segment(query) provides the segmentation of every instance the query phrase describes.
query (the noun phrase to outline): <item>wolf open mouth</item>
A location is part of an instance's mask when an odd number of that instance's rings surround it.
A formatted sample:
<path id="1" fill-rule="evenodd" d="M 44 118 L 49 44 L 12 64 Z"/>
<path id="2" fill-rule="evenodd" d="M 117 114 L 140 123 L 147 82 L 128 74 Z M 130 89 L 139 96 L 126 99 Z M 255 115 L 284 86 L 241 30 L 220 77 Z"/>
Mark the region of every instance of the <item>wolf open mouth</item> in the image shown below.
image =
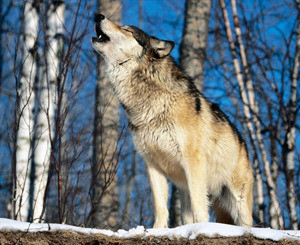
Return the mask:
<path id="1" fill-rule="evenodd" d="M 93 37 L 92 40 L 98 42 L 106 42 L 110 41 L 110 38 L 103 32 L 101 28 L 101 24 L 100 23 L 96 23 L 95 25 L 95 29 L 97 36 L 98 37 Z"/>

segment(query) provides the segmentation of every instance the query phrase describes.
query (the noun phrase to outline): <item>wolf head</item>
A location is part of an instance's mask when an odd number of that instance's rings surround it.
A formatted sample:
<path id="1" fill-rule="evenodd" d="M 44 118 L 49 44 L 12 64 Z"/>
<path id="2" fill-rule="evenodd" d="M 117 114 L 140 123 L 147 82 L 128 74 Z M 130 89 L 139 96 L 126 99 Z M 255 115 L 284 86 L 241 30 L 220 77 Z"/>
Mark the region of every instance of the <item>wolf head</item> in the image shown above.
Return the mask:
<path id="1" fill-rule="evenodd" d="M 95 29 L 97 36 L 92 38 L 92 44 L 94 49 L 104 58 L 107 63 L 112 64 L 122 64 L 127 61 L 131 59 L 135 59 L 137 61 L 141 60 L 145 57 L 152 59 L 162 59 L 169 55 L 172 50 L 174 46 L 174 42 L 162 40 L 148 35 L 139 29 L 135 27 L 131 26 L 124 26 L 122 27 L 114 23 L 101 14 L 95 14 Z"/>

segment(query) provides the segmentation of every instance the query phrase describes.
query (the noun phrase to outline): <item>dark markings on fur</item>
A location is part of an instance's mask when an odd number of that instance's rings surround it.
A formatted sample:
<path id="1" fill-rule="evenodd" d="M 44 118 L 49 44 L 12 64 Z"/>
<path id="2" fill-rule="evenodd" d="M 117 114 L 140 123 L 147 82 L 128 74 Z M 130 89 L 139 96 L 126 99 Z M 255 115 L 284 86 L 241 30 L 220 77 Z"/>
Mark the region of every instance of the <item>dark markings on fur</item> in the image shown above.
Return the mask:
<path id="1" fill-rule="evenodd" d="M 138 28 L 133 26 L 129 26 L 134 30 L 132 33 L 134 37 L 141 46 L 145 48 L 148 48 L 150 44 L 148 43 L 150 43 L 149 36 L 144 32 Z"/>
<path id="2" fill-rule="evenodd" d="M 232 129 L 234 134 L 236 135 L 240 143 L 245 146 L 246 152 L 247 150 L 245 143 L 240 133 L 237 129 L 235 125 L 231 122 L 226 114 L 220 109 L 218 104 L 214 103 L 211 103 L 210 106 L 211 110 L 215 120 L 215 122 L 224 123 L 228 123 Z"/>
<path id="3" fill-rule="evenodd" d="M 120 103 L 121 105 L 128 115 L 130 115 L 130 111 L 129 108 L 120 101 Z"/>
<path id="4" fill-rule="evenodd" d="M 228 192 L 228 189 L 226 185 L 223 185 L 222 188 L 220 197 L 221 196 L 225 196 L 226 192 L 227 190 Z"/>
<path id="5" fill-rule="evenodd" d="M 133 26 L 130 26 L 130 28 L 134 31 L 132 32 L 133 36 L 136 40 L 143 48 L 141 56 L 139 57 L 140 61 L 149 50 L 150 48 L 150 39 L 148 35 L 144 32 L 138 28 Z"/>
<path id="6" fill-rule="evenodd" d="M 160 59 L 161 58 L 157 51 L 151 47 L 150 40 L 150 38 L 154 38 L 157 39 L 155 37 L 151 37 L 148 35 L 143 31 L 136 27 L 132 26 L 129 27 L 134 30 L 132 33 L 137 42 L 143 47 L 143 51 L 142 55 L 146 53 L 148 53 L 149 57 L 152 57 L 156 59 Z M 160 50 L 162 49 L 157 49 Z"/>
<path id="7" fill-rule="evenodd" d="M 138 129 L 138 127 L 130 122 L 129 120 L 128 122 L 128 128 L 132 131 L 137 131 Z"/>
<path id="8" fill-rule="evenodd" d="M 190 95 L 192 95 L 195 99 L 195 106 L 196 112 L 198 112 L 199 113 L 201 109 L 201 103 L 200 96 L 201 98 L 201 93 L 197 88 L 193 81 L 190 79 L 188 79 L 188 90 L 190 91 L 188 91 Z"/>
<path id="9" fill-rule="evenodd" d="M 201 108 L 201 102 L 199 97 L 196 97 L 195 100 L 196 107 L 196 111 L 199 112 Z"/>
<path id="10" fill-rule="evenodd" d="M 211 103 L 211 105 L 210 105 L 212 113 L 216 122 L 224 122 L 228 121 L 228 118 L 227 117 L 219 107 L 219 105 L 215 103 Z"/>
<path id="11" fill-rule="evenodd" d="M 194 83 L 191 78 L 184 74 L 179 67 L 171 57 L 171 61 L 173 62 L 174 66 L 170 66 L 170 68 L 174 67 L 173 68 L 171 72 L 172 77 L 174 77 L 174 81 L 178 81 L 183 84 L 186 85 L 187 85 L 188 90 L 187 92 L 190 96 L 194 97 L 195 101 L 195 109 L 198 114 L 201 110 L 201 98 L 203 98 L 204 97 L 200 91 L 199 91 Z"/>

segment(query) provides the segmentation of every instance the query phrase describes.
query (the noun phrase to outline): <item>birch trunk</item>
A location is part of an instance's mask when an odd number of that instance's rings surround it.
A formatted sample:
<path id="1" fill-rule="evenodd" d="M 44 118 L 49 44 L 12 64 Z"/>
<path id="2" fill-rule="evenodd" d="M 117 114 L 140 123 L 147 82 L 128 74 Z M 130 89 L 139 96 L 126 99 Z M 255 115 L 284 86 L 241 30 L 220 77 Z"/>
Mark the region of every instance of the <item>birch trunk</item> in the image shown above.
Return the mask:
<path id="1" fill-rule="evenodd" d="M 117 99 L 114 95 L 110 84 L 105 74 L 105 68 L 103 59 L 98 55 L 98 62 L 97 66 L 98 72 L 96 91 L 95 125 L 94 136 L 94 159 L 92 171 L 92 203 L 91 220 L 92 226 L 96 227 L 113 229 L 118 227 L 119 208 L 117 175 L 115 175 L 117 160 L 116 152 L 118 147 L 118 133 L 119 111 L 119 104 Z M 103 0 L 98 0 L 98 10 L 112 21 L 118 24 L 121 24 L 121 0 L 115 0 L 109 1 Z"/>
<path id="2" fill-rule="evenodd" d="M 30 177 L 31 165 L 32 149 L 33 127 L 34 122 L 33 113 L 35 95 L 33 89 L 36 72 L 36 44 L 38 36 L 39 17 L 38 12 L 34 4 L 35 0 L 27 0 L 24 5 L 23 33 L 22 48 L 22 54 L 23 58 L 22 65 L 22 75 L 20 79 L 20 86 L 18 89 L 18 95 L 19 99 L 17 108 L 18 125 L 16 139 L 16 182 L 14 198 L 14 212 L 15 218 L 21 221 L 26 221 L 30 218 L 28 216 L 30 205 L 30 198 L 29 194 L 30 190 Z"/>
<path id="3" fill-rule="evenodd" d="M 203 79 L 204 65 L 206 57 L 206 48 L 208 32 L 209 20 L 211 4 L 211 0 L 186 0 L 185 9 L 185 16 L 184 29 L 182 38 L 182 42 L 180 48 L 180 62 L 181 66 L 186 73 L 190 76 L 195 83 L 198 89 L 202 92 L 203 83 Z"/>
<path id="4" fill-rule="evenodd" d="M 290 99 L 289 104 L 289 113 L 287 117 L 286 128 L 286 136 L 284 145 L 283 160 L 285 175 L 286 175 L 287 193 L 288 204 L 290 220 L 290 225 L 294 230 L 298 230 L 298 220 L 296 208 L 295 185 L 294 181 L 295 169 L 295 155 L 296 131 L 296 125 L 297 103 L 297 93 L 298 79 L 299 75 L 298 73 L 299 69 L 300 49 L 300 1 L 298 0 L 296 1 L 298 12 L 298 22 L 296 34 L 296 48 L 294 60 L 294 64 L 291 77 Z"/>
<path id="5" fill-rule="evenodd" d="M 245 77 L 246 86 L 249 99 L 249 105 L 252 113 L 252 117 L 255 128 L 256 136 L 260 153 L 261 153 L 265 168 L 265 172 L 267 179 L 267 183 L 269 187 L 269 195 L 272 195 L 272 198 L 270 198 L 270 221 L 271 227 L 276 229 L 280 228 L 284 228 L 283 218 L 281 214 L 280 207 L 277 198 L 276 193 L 277 187 L 273 180 L 270 164 L 268 159 L 263 140 L 261 132 L 261 125 L 259 119 L 259 109 L 256 102 L 253 84 L 251 77 L 246 54 L 242 39 L 241 29 L 240 27 L 236 4 L 236 0 L 231 0 L 232 9 L 234 21 L 235 31 L 237 39 L 239 45 L 239 49 Z"/>
<path id="6" fill-rule="evenodd" d="M 261 132 L 260 123 L 258 119 L 258 107 L 254 104 L 256 103 L 254 93 L 253 86 L 252 82 L 250 78 L 246 56 L 241 37 L 241 32 L 239 26 L 238 18 L 236 8 L 236 4 L 234 0 L 232 0 L 232 6 L 234 18 L 235 29 L 238 43 L 239 43 L 240 52 L 242 63 L 244 69 L 249 100 L 247 96 L 246 88 L 244 84 L 242 73 L 239 62 L 237 56 L 236 48 L 235 44 L 233 40 L 229 19 L 224 0 L 219 0 L 222 9 L 226 30 L 227 35 L 233 59 L 233 62 L 237 80 L 243 105 L 244 114 L 246 118 L 247 123 L 247 127 L 249 131 L 250 135 L 252 141 L 255 142 L 255 138 L 257 137 L 258 146 L 262 156 L 264 164 L 268 187 L 268 191 L 270 202 L 274 205 L 275 209 L 274 208 L 275 213 L 271 218 L 271 227 L 276 229 L 280 228 L 284 228 L 284 225 L 280 207 L 277 198 L 275 190 L 277 189 L 273 181 L 270 169 L 270 165 L 267 156 L 263 143 Z M 256 135 L 254 128 L 252 124 L 251 119 L 253 119 L 256 131 Z M 252 112 L 252 116 L 251 118 L 250 108 Z"/>
<path id="7" fill-rule="evenodd" d="M 47 20 L 47 24 L 46 28 L 47 34 L 45 45 L 45 56 L 46 60 L 44 70 L 42 71 L 39 92 L 39 105 L 35 133 L 36 145 L 34 151 L 34 159 L 35 169 L 34 188 L 33 211 L 33 221 L 39 221 L 43 218 L 44 200 L 44 196 L 46 187 L 51 154 L 51 141 L 53 134 L 55 120 L 54 119 L 55 116 L 56 102 L 57 97 L 56 92 L 57 81 L 60 73 L 59 60 L 63 44 L 61 38 L 63 33 L 64 17 L 64 12 L 65 6 L 63 1 L 51 1 L 48 7 Z"/>
<path id="8" fill-rule="evenodd" d="M 263 183 L 261 173 L 259 166 L 258 160 L 256 154 L 255 154 L 253 162 L 254 168 L 254 180 L 255 178 L 254 187 L 254 192 L 256 195 L 255 197 L 254 195 L 255 210 L 257 213 L 257 223 L 259 224 L 263 224 L 265 215 L 264 209 L 265 203 L 264 205 L 264 200 Z M 256 153 L 255 149 L 254 142 L 252 142 L 252 151 Z"/>

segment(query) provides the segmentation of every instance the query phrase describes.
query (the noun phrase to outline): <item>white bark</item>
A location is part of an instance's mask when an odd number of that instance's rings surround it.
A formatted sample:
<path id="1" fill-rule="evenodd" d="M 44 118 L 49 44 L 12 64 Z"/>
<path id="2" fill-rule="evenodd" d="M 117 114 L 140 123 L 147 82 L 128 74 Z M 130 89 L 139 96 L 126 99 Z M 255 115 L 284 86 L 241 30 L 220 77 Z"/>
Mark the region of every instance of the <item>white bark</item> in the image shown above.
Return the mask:
<path id="1" fill-rule="evenodd" d="M 256 206 L 256 210 L 258 218 L 258 222 L 261 223 L 265 222 L 264 221 L 264 210 L 263 208 L 264 202 L 263 183 L 259 166 L 257 158 L 257 156 L 254 160 L 254 177 L 255 181 L 254 184 L 254 188 L 256 196 L 254 202 Z M 253 147 L 254 149 L 254 144 Z"/>
<path id="2" fill-rule="evenodd" d="M 283 221 L 280 210 L 279 204 L 277 200 L 276 193 L 276 186 L 272 178 L 270 169 L 270 165 L 264 145 L 262 137 L 261 130 L 260 122 L 258 117 L 259 111 L 255 98 L 253 84 L 251 79 L 246 55 L 242 40 L 241 31 L 239 24 L 239 21 L 237 13 L 236 2 L 235 0 L 231 0 L 234 19 L 235 32 L 236 34 L 240 50 L 241 59 L 245 74 L 246 84 L 249 100 L 249 105 L 252 112 L 252 118 L 255 126 L 257 139 L 260 152 L 262 156 L 265 168 L 265 172 L 266 174 L 271 204 L 270 212 L 271 226 L 273 228 L 279 228 L 279 227 L 283 228 Z"/>
<path id="3" fill-rule="evenodd" d="M 296 131 L 297 91 L 299 73 L 299 69 L 300 49 L 300 1 L 297 0 L 298 16 L 298 24 L 296 34 L 296 48 L 294 60 L 294 64 L 292 74 L 292 78 L 290 92 L 290 107 L 289 114 L 287 119 L 286 134 L 286 139 L 284 153 L 284 158 L 285 172 L 287 184 L 287 194 L 288 204 L 290 219 L 290 224 L 293 229 L 296 230 L 298 229 L 298 220 L 296 208 L 295 185 L 294 181 L 295 167 L 295 155 Z"/>
<path id="4" fill-rule="evenodd" d="M 22 76 L 20 80 L 20 87 L 18 91 L 19 99 L 18 111 L 19 123 L 16 139 L 17 143 L 16 152 L 16 174 L 15 207 L 15 215 L 18 220 L 25 221 L 28 219 L 29 206 L 30 176 L 30 168 L 32 151 L 31 146 L 33 131 L 33 125 L 34 121 L 32 116 L 34 105 L 34 96 L 33 86 L 36 74 L 35 53 L 35 46 L 38 35 L 38 14 L 36 9 L 33 5 L 33 0 L 28 0 L 24 5 L 23 39 L 22 46 L 23 63 L 22 64 Z"/>
<path id="5" fill-rule="evenodd" d="M 277 188 L 274 182 L 272 177 L 270 165 L 265 148 L 261 132 L 261 127 L 258 115 L 259 115 L 259 109 L 256 102 L 253 84 L 250 75 L 247 58 L 245 50 L 243 43 L 242 38 L 238 15 L 237 13 L 236 0 L 231 0 L 232 9 L 234 20 L 235 31 L 239 47 L 241 59 L 245 76 L 246 84 L 249 100 L 249 105 L 252 113 L 252 117 L 253 121 L 256 131 L 255 130 L 259 149 L 261 153 L 264 164 L 268 187 L 270 199 L 270 206 L 274 207 L 270 209 L 270 221 L 271 227 L 276 229 L 280 228 L 284 228 L 283 218 L 282 217 L 280 207 L 276 195 L 276 190 Z"/>
<path id="6" fill-rule="evenodd" d="M 55 121 L 54 121 L 56 106 L 56 91 L 57 79 L 60 73 L 59 64 L 59 53 L 62 48 L 62 41 L 60 37 L 63 33 L 64 17 L 64 12 L 65 6 L 63 2 L 59 4 L 50 4 L 50 7 L 48 11 L 47 26 L 47 34 L 48 42 L 46 48 L 46 70 L 41 78 L 40 91 L 39 109 L 37 117 L 36 134 L 36 146 L 34 150 L 35 175 L 34 186 L 33 221 L 41 221 L 44 203 L 44 197 L 50 163 L 51 153 L 51 140 L 53 133 Z"/>
<path id="7" fill-rule="evenodd" d="M 232 4 L 236 34 L 239 45 L 241 58 L 245 73 L 247 90 L 248 90 L 249 99 L 248 99 L 239 62 L 237 56 L 235 44 L 233 40 L 232 35 L 229 19 L 224 0 L 220 0 L 220 4 L 222 9 L 228 38 L 233 59 L 233 62 L 241 97 L 242 98 L 244 114 L 246 118 L 247 122 L 247 127 L 250 133 L 251 139 L 254 143 L 257 136 L 258 145 L 263 159 L 267 181 L 268 187 L 268 193 L 270 198 L 270 202 L 272 202 L 275 208 L 274 210 L 275 212 L 272 217 L 271 227 L 276 229 L 280 228 L 284 228 L 283 220 L 279 203 L 276 196 L 276 187 L 274 183 L 271 175 L 270 166 L 265 149 L 264 148 L 261 132 L 260 123 L 258 119 L 258 108 L 256 104 L 254 93 L 253 85 L 249 74 L 247 61 L 241 37 L 241 32 L 239 26 L 236 8 L 235 0 L 232 0 Z M 252 113 L 252 117 L 256 131 L 256 135 L 251 120 L 250 106 Z"/>

